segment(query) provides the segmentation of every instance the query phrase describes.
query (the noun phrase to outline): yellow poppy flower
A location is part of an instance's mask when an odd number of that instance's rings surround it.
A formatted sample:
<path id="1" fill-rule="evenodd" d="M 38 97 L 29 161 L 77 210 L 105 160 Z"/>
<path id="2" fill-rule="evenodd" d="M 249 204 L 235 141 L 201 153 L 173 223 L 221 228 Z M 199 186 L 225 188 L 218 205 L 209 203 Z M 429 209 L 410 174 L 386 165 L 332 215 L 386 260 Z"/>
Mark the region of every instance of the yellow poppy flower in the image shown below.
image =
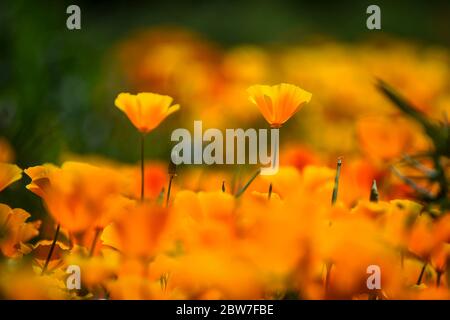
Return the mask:
<path id="1" fill-rule="evenodd" d="M 0 252 L 7 257 L 20 257 L 23 252 L 22 244 L 33 238 L 39 234 L 40 221 L 26 222 L 31 215 L 22 209 L 13 209 L 4 204 L 0 204 Z"/>
<path id="2" fill-rule="evenodd" d="M 35 274 L 31 269 L 21 266 L 20 269 L 14 269 L 3 267 L 0 270 L 0 295 L 6 299 L 17 300 L 58 300 L 74 298 L 74 294 L 68 292 L 64 279 L 58 277 L 46 275 L 43 276 Z"/>
<path id="3" fill-rule="evenodd" d="M 161 122 L 168 116 L 179 109 L 179 105 L 177 104 L 171 106 L 173 99 L 169 96 L 152 93 L 139 93 L 135 95 L 127 93 L 120 93 L 115 100 L 115 105 L 125 113 L 134 126 L 142 133 L 147 133 L 158 127 Z"/>
<path id="4" fill-rule="evenodd" d="M 169 279 L 169 283 L 171 283 L 191 298 L 198 297 L 200 298 L 208 296 L 212 288 L 215 292 L 215 296 L 224 299 L 258 299 L 262 297 L 262 282 L 252 263 L 240 257 L 231 250 L 207 250 L 201 248 L 179 258 L 180 263 L 176 265 Z M 239 282 L 239 287 L 234 284 Z"/>
<path id="5" fill-rule="evenodd" d="M 283 83 L 275 86 L 259 85 L 255 85 L 248 88 L 247 91 L 250 95 L 249 100 L 256 105 L 257 105 L 265 119 L 271 126 L 276 128 L 280 127 L 306 103 L 310 101 L 312 94 L 294 85 Z"/>
<path id="6" fill-rule="evenodd" d="M 22 171 L 17 165 L 5 163 L 0 163 L 0 192 L 4 189 L 9 185 L 14 182 L 20 179 L 22 175 Z"/>
<path id="7" fill-rule="evenodd" d="M 119 264 L 119 254 L 113 250 L 107 249 L 102 251 L 102 255 L 92 257 L 88 257 L 82 254 L 78 253 L 67 255 L 66 256 L 65 260 L 68 265 L 76 265 L 80 267 L 81 280 L 84 285 L 91 290 L 95 290 L 95 286 L 103 283 L 113 277 Z"/>

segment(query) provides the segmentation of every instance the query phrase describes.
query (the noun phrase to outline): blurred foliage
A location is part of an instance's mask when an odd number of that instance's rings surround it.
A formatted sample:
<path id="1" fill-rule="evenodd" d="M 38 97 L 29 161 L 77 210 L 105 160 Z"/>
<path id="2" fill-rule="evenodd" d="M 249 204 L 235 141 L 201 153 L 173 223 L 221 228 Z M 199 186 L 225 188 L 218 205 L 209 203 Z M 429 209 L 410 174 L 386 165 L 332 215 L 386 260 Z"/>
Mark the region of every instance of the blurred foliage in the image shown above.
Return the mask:
<path id="1" fill-rule="evenodd" d="M 45 162 L 59 163 L 61 153 L 68 152 L 79 154 L 99 154 L 122 161 L 135 162 L 138 157 L 138 148 L 128 141 L 138 138 L 133 129 L 112 106 L 115 94 L 126 89 L 111 62 L 111 52 L 116 44 L 137 30 L 153 26 L 170 25 L 186 27 L 225 47 L 241 43 L 274 44 L 304 41 L 319 36 L 345 41 L 354 41 L 380 35 L 380 32 L 367 30 L 365 26 L 366 10 L 371 1 L 340 1 L 335 3 L 310 1 L 187 1 L 149 2 L 145 3 L 124 1 L 41 1 L 7 0 L 0 3 L 0 136 L 5 137 L 14 147 L 17 164 L 24 168 Z M 447 14 L 450 4 L 446 1 L 435 1 L 431 4 L 424 1 L 377 1 L 382 8 L 382 32 L 421 42 L 448 46 L 450 39 Z M 169 133 L 163 131 L 159 139 L 149 135 L 145 153 L 150 157 L 166 158 L 168 147 L 164 142 Z M 66 29 L 66 7 L 71 4 L 79 4 L 82 12 L 82 31 L 71 31 Z M 2 194 L 14 205 L 32 200 L 21 187 L 14 197 L 8 196 L 10 190 Z"/>
<path id="2" fill-rule="evenodd" d="M 2 1 L 0 13 L 0 46 L 4 48 L 0 52 L 0 133 L 11 141 L 17 153 L 18 164 L 24 167 L 48 161 L 57 161 L 61 150 L 83 153 L 99 153 L 129 161 L 135 160 L 138 150 L 132 150 L 126 142 L 121 146 L 109 142 L 109 135 L 119 115 L 114 112 L 106 112 L 112 103 L 115 92 L 110 89 L 115 83 L 99 83 L 98 78 L 114 79 L 114 71 L 105 70 L 108 51 L 118 41 L 136 29 L 157 25 L 180 25 L 198 32 L 208 38 L 226 46 L 238 43 L 282 43 L 290 41 L 301 41 L 317 34 L 350 41 L 373 36 L 365 27 L 367 1 L 361 1 L 357 5 L 349 1 L 334 3 L 321 3 L 302 1 L 176 1 L 153 3 L 94 1 L 42 1 L 38 2 L 20 1 Z M 383 32 L 448 46 L 449 28 L 439 28 L 438 24 L 446 24 L 449 5 L 447 1 L 434 1 L 432 5 L 422 1 L 380 1 Z M 66 6 L 73 3 L 79 4 L 82 10 L 82 31 L 70 31 L 66 29 Z M 124 136 L 129 137 L 132 133 L 131 128 L 126 128 Z"/>
<path id="3" fill-rule="evenodd" d="M 442 211 L 448 210 L 449 206 L 448 189 L 450 183 L 447 177 L 445 168 L 447 165 L 450 152 L 450 145 L 449 126 L 448 119 L 445 117 L 441 123 L 434 123 L 418 110 L 408 101 L 398 93 L 390 86 L 380 79 L 377 84 L 378 88 L 392 103 L 404 113 L 419 123 L 433 143 L 433 148 L 425 154 L 408 156 L 409 159 L 419 156 L 419 158 L 431 158 L 433 165 L 432 169 L 421 170 L 423 174 L 422 178 L 428 179 L 432 182 L 437 182 L 439 186 L 438 192 L 435 195 L 426 190 L 421 189 L 413 180 L 406 177 L 401 176 L 403 180 L 417 191 L 419 199 L 431 205 L 437 204 L 441 207 Z M 418 160 L 414 160 L 413 166 L 418 169 L 424 168 Z"/>

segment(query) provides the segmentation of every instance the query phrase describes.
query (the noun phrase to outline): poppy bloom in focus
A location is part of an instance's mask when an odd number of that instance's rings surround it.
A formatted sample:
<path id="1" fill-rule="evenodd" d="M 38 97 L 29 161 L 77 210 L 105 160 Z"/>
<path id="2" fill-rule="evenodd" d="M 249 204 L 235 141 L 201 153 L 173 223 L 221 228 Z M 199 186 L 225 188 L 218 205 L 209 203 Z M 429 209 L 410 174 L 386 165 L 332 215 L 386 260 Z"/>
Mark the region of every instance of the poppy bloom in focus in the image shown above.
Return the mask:
<path id="1" fill-rule="evenodd" d="M 179 104 L 171 105 L 173 99 L 169 96 L 152 93 L 140 93 L 136 95 L 125 93 L 120 93 L 115 100 L 115 105 L 125 113 L 134 126 L 141 132 L 145 134 L 153 130 L 168 116 L 179 109 Z"/>
<path id="2" fill-rule="evenodd" d="M 250 96 L 249 98 L 251 102 L 258 106 L 262 114 L 271 127 L 278 128 L 280 127 L 306 103 L 310 101 L 312 94 L 294 85 L 283 83 L 275 86 L 261 85 L 255 85 L 248 88 L 247 91 Z"/>

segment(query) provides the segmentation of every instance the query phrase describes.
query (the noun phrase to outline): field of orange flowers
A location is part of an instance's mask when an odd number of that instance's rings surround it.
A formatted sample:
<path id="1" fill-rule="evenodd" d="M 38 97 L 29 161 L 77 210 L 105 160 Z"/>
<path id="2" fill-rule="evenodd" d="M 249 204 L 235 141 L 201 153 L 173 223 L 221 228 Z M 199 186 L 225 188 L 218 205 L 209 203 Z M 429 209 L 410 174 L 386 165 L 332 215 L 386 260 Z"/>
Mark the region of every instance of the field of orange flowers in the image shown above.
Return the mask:
<path id="1" fill-rule="evenodd" d="M 20 168 L 14 164 L 14 146 L 4 139 L 0 141 L 0 192 L 20 179 L 27 182 L 26 188 L 42 200 L 42 214 L 52 218 L 38 221 L 34 212 L 0 203 L 0 297 L 7 299 L 450 299 L 450 235 L 449 166 L 450 54 L 446 49 L 421 46 L 393 39 L 354 44 L 320 41 L 295 46 L 241 46 L 224 49 L 184 30 L 150 30 L 138 34 L 117 45 L 114 54 L 125 88 L 114 101 L 104 101 L 128 124 L 136 129 L 135 139 L 126 142 L 142 149 L 142 158 L 130 165 L 97 155 L 61 155 L 61 163 Z M 181 127 L 191 129 L 194 119 L 211 128 L 280 128 L 280 169 L 276 175 L 262 176 L 257 166 L 239 165 L 176 165 L 146 156 L 143 146 L 161 138 L 160 132 Z M 381 288 L 367 288 L 368 266 L 378 266 L 381 272 Z M 81 288 L 68 288 L 68 266 L 80 266 Z"/>

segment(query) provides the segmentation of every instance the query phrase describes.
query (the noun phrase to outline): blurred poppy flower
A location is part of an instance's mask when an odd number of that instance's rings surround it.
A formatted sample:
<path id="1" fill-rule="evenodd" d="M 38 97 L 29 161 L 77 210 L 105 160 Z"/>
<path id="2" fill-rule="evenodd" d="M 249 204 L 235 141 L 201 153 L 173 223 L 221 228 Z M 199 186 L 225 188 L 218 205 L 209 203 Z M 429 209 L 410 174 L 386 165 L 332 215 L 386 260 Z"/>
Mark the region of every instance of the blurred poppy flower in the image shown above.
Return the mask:
<path id="1" fill-rule="evenodd" d="M 447 269 L 447 267 L 450 261 L 450 244 L 446 243 L 444 244 L 440 244 L 433 252 L 431 256 L 431 263 L 437 272 L 440 274 L 444 273 Z"/>
<path id="2" fill-rule="evenodd" d="M 17 165 L 5 163 L 0 163 L 0 192 L 4 189 L 9 185 L 14 182 L 20 179 L 22 175 L 22 171 Z"/>
<path id="3" fill-rule="evenodd" d="M 275 86 L 259 85 L 255 85 L 248 88 L 247 91 L 249 93 L 251 102 L 257 105 L 267 122 L 273 127 L 280 127 L 306 103 L 310 102 L 312 94 L 294 85 L 283 83 Z"/>
<path id="4" fill-rule="evenodd" d="M 427 215 L 423 214 L 418 216 L 412 227 L 409 239 L 409 244 L 408 249 L 413 253 L 426 261 L 429 259 L 432 252 L 436 245 L 435 238 L 433 234 L 434 225 L 432 219 Z"/>
<path id="5" fill-rule="evenodd" d="M 52 164 L 44 164 L 37 166 L 28 168 L 24 170 L 25 174 L 31 179 L 31 182 L 25 187 L 29 190 L 42 198 L 44 197 L 44 188 L 49 181 L 49 176 L 52 171 L 58 168 L 58 167 Z"/>
<path id="6" fill-rule="evenodd" d="M 201 192 L 197 193 L 185 190 L 179 192 L 176 196 L 173 203 L 171 222 L 169 228 L 172 237 L 181 240 L 186 249 L 202 247 L 233 246 L 233 240 L 235 236 L 236 217 L 233 213 L 235 205 L 235 199 L 232 195 L 220 191 L 210 192 Z"/>
<path id="7" fill-rule="evenodd" d="M 395 159 L 408 152 L 422 150 L 427 150 L 428 144 L 417 125 L 403 118 L 395 117 L 378 117 L 365 117 L 361 118 L 357 121 L 356 128 L 358 140 L 361 148 L 370 158 L 379 161 Z"/>
<path id="8" fill-rule="evenodd" d="M 38 230 L 41 224 L 41 221 L 26 222 L 32 215 L 21 209 L 13 209 L 4 204 L 0 204 L 0 249 L 3 255 L 10 257 L 14 257 L 21 256 L 23 252 L 23 244 L 39 234 Z"/>
<path id="9" fill-rule="evenodd" d="M 23 267 L 19 270 L 12 270 L 6 267 L 0 268 L 0 294 L 3 298 L 15 300 L 56 300 L 69 299 L 74 297 L 66 290 L 65 282 L 62 276 L 57 278 L 57 277 L 45 275 L 43 276 L 33 273 L 31 269 Z"/>
<path id="10" fill-rule="evenodd" d="M 179 104 L 171 105 L 173 99 L 169 96 L 152 93 L 139 93 L 135 95 L 127 93 L 120 93 L 115 100 L 115 105 L 125 113 L 134 126 L 142 133 L 147 133 L 158 127 L 161 122 L 168 116 L 179 109 Z"/>
<path id="11" fill-rule="evenodd" d="M 117 213 L 117 206 L 122 204 L 119 182 L 118 176 L 113 171 L 78 162 L 65 162 L 61 168 L 47 167 L 36 167 L 25 170 L 33 180 L 27 187 L 33 192 L 42 197 L 50 213 L 61 226 L 69 231 L 74 233 L 81 232 L 93 227 L 103 227 L 110 222 L 110 215 Z"/>
<path id="12" fill-rule="evenodd" d="M 160 244 L 161 235 L 164 231 L 169 216 L 168 211 L 164 208 L 150 204 L 144 203 L 137 203 L 133 208 L 129 208 L 126 214 L 116 219 L 114 223 L 105 228 L 101 238 L 104 244 L 119 250 L 127 257 L 140 258 L 149 258 L 153 256 Z"/>
<path id="13" fill-rule="evenodd" d="M 119 264 L 119 254 L 113 250 L 107 249 L 102 251 L 101 255 L 90 257 L 80 254 L 71 254 L 66 256 L 65 260 L 66 264 L 79 266 L 81 271 L 81 282 L 90 289 L 94 290 L 94 286 L 101 285 L 111 278 L 112 278 Z"/>
<path id="14" fill-rule="evenodd" d="M 52 249 L 52 240 L 40 240 L 33 246 L 31 255 L 33 256 L 35 265 L 41 270 L 44 266 L 48 257 L 50 249 L 52 251 L 52 255 L 49 260 L 47 268 L 52 271 L 64 265 L 63 256 L 69 253 L 72 248 L 60 241 L 57 241 Z"/>
<path id="15" fill-rule="evenodd" d="M 262 296 L 262 284 L 261 279 L 258 274 L 254 272 L 254 267 L 251 262 L 241 258 L 232 251 L 210 250 L 204 250 L 200 249 L 192 253 L 180 257 L 180 262 L 175 268 L 169 281 L 178 287 L 189 296 L 201 299 L 213 289 L 217 290 L 216 295 L 222 299 L 254 299 Z"/>

